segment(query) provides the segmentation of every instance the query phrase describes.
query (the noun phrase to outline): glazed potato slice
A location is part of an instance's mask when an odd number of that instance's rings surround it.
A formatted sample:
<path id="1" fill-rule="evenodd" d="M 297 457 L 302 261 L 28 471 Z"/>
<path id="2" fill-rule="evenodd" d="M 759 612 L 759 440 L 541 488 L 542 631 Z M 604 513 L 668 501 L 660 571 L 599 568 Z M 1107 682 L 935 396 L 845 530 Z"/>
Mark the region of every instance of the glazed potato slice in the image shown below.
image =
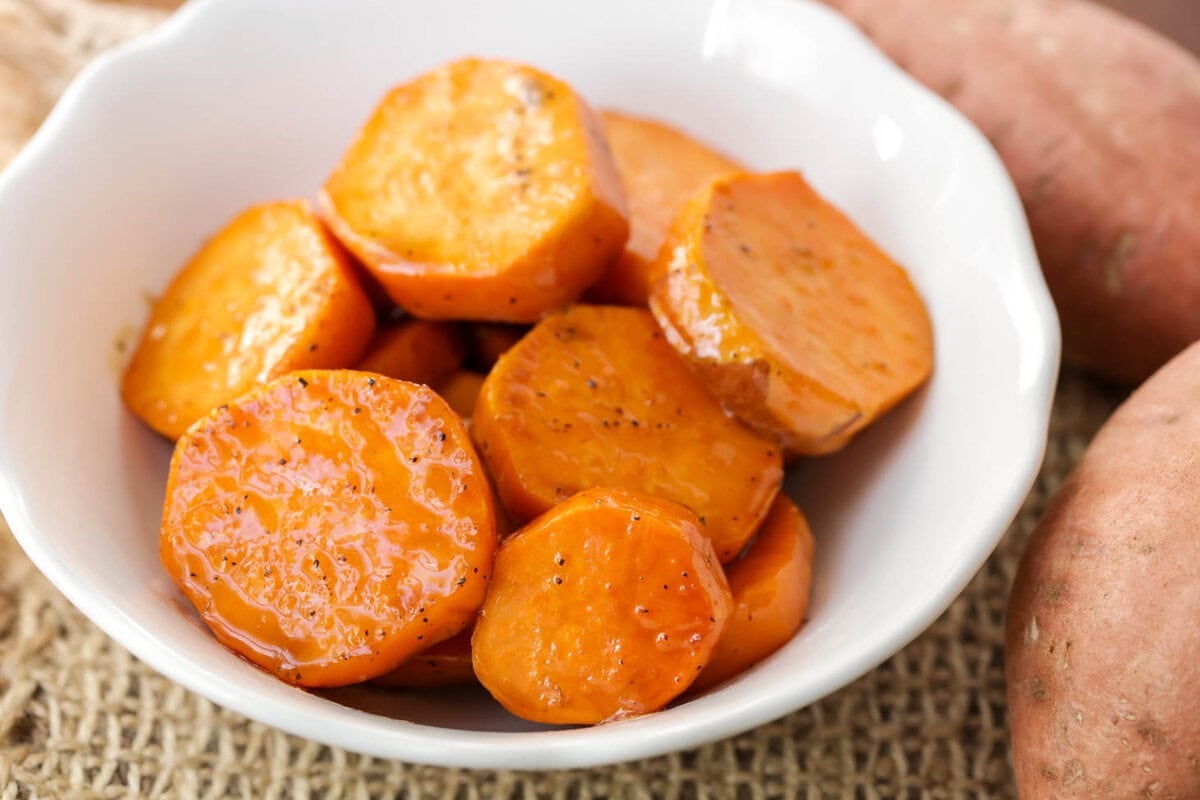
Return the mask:
<path id="1" fill-rule="evenodd" d="M 436 386 L 455 372 L 462 364 L 465 354 L 465 345 L 461 332 L 451 323 L 411 319 L 405 319 L 379 329 L 358 365 L 359 370 L 376 373 L 402 380 Z"/>
<path id="2" fill-rule="evenodd" d="M 931 325 L 927 313 L 906 272 L 833 206 L 820 197 L 797 172 L 738 174 L 718 178 L 701 190 L 681 212 L 659 257 L 664 274 L 651 292 L 650 307 L 671 343 L 687 358 L 708 388 L 745 423 L 782 443 L 789 456 L 826 454 L 842 448 L 855 434 L 918 387 L 929 376 L 933 361 Z"/>
<path id="3" fill-rule="evenodd" d="M 167 571 L 223 645 L 282 679 L 301 686 L 339 686 L 385 675 L 414 654 L 469 627 L 483 601 L 497 541 L 491 491 L 462 422 L 430 388 L 355 370 L 294 372 L 243 395 L 198 421 L 178 442 L 171 464 L 160 541 L 161 559 Z"/>
<path id="4" fill-rule="evenodd" d="M 684 504 L 696 511 L 723 562 L 736 556 L 768 511 L 782 480 L 782 458 L 778 446 L 744 427 L 723 411 L 664 338 L 648 311 L 632 308 L 580 305 L 546 318 L 502 357 L 485 381 L 473 418 L 473 431 L 503 504 L 517 522 L 525 522 L 581 490 L 603 486 L 642 491 Z"/>
<path id="5" fill-rule="evenodd" d="M 371 681 L 373 685 L 400 688 L 435 688 L 475 683 L 471 652 L 472 627 L 458 634 L 414 655 L 394 670 Z"/>
<path id="6" fill-rule="evenodd" d="M 383 99 L 324 186 L 321 207 L 337 236 L 364 262 L 400 306 L 418 317 L 532 323 L 544 312 L 570 302 L 595 280 L 628 239 L 628 225 L 623 192 L 597 117 L 566 83 L 530 67 L 505 61 L 466 59 L 443 67 L 395 88 Z"/>
<path id="7" fill-rule="evenodd" d="M 709 663 L 692 686 L 693 691 L 704 691 L 737 675 L 766 658 L 788 642 L 802 626 L 808 606 L 812 580 L 814 541 L 806 519 L 791 499 L 781 494 L 748 550 L 739 560 L 725 567 L 733 599 L 733 612 Z"/>
<path id="8" fill-rule="evenodd" d="M 596 302 L 643 306 L 647 304 L 650 289 L 657 277 L 657 256 L 672 222 L 689 199 L 710 180 L 720 175 L 742 170 L 738 164 L 678 130 L 660 122 L 605 110 L 602 115 L 605 130 L 627 198 L 630 223 L 630 237 L 625 249 L 588 293 L 588 297 Z"/>
<path id="9" fill-rule="evenodd" d="M 510 325 L 491 323 L 475 323 L 467 327 L 468 352 L 467 361 L 470 366 L 485 373 L 489 371 L 504 353 L 518 342 L 529 330 L 528 326 Z"/>
<path id="10" fill-rule="evenodd" d="M 364 350 L 373 332 L 376 318 L 368 297 L 356 281 L 344 254 L 304 201 L 278 201 L 246 209 L 206 243 L 178 273 L 157 302 L 122 378 L 121 393 L 127 406 L 157 432 L 174 439 L 213 408 L 274 377 L 297 369 L 352 366 Z"/>
<path id="11" fill-rule="evenodd" d="M 580 493 L 516 533 L 501 546 L 494 565 L 494 579 L 472 639 L 473 665 L 480 682 L 509 711 L 525 719 L 548 723 L 597 723 L 659 710 L 685 690 L 706 664 L 730 614 L 730 592 L 720 566 L 694 512 L 677 504 L 631 491 L 597 489 Z"/>
<path id="12" fill-rule="evenodd" d="M 466 420 L 472 416 L 486 376 L 480 373 L 464 369 L 457 371 L 436 386 L 437 391 L 454 411 Z"/>

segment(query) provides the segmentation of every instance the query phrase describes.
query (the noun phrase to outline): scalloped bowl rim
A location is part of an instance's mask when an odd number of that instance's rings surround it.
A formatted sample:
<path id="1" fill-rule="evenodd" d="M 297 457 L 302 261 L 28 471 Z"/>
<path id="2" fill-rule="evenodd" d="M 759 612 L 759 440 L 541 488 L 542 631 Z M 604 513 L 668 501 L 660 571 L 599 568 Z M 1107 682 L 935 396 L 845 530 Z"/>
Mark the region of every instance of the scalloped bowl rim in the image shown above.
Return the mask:
<path id="1" fill-rule="evenodd" d="M 850 24 L 823 6 L 792 0 L 811 15 L 859 59 L 874 79 L 925 104 L 941 126 L 972 143 L 994 174 L 1007 225 L 1026 272 L 1014 277 L 1028 293 L 1037 325 L 1023 333 L 1034 345 L 1029 352 L 1041 354 L 1029 385 L 1031 429 L 1043 433 L 1026 441 L 1007 491 L 990 499 L 988 536 L 981 536 L 966 549 L 959 572 L 911 610 L 907 623 L 888 632 L 875 649 L 859 653 L 841 671 L 802 686 L 717 705 L 712 695 L 693 702 L 710 713 L 683 723 L 671 711 L 606 726 L 527 733 L 465 731 L 393 721 L 355 710 L 336 722 L 297 713 L 287 701 L 250 696 L 217 670 L 198 665 L 184 665 L 149 631 L 111 605 L 97 588 L 79 581 L 47 545 L 30 516 L 13 477 L 19 467 L 0 449 L 0 504 L 16 537 L 35 564 L 69 600 L 109 635 L 156 670 L 213 701 L 288 732 L 371 755 L 449 766 L 531 768 L 586 766 L 651 756 L 703 744 L 765 723 L 819 699 L 872 669 L 923 631 L 952 602 L 989 555 L 1018 510 L 1035 477 L 1043 456 L 1060 350 L 1057 318 L 1043 282 L 1020 204 L 998 158 L 981 135 L 944 102 L 919 86 L 873 48 Z M 80 101 L 117 65 L 139 56 L 169 57 L 174 45 L 224 17 L 253 16 L 253 11 L 236 8 L 244 0 L 193 0 L 157 28 L 98 57 L 77 76 L 30 143 L 0 177 L 0 208 L 12 201 L 10 187 L 54 158 L 61 133 L 72 124 Z M 8 347 L 0 356 L 0 412 L 4 411 L 15 380 Z M 742 5 L 770 7 L 770 0 L 737 0 Z"/>

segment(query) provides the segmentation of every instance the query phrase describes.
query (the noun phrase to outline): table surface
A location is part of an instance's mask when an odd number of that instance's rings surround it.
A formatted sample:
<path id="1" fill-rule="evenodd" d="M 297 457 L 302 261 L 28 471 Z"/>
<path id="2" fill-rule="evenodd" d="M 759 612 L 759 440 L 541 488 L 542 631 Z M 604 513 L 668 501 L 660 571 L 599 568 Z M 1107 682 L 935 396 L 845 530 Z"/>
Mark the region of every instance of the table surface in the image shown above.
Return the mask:
<path id="1" fill-rule="evenodd" d="M 1008 754 L 1003 667 L 1003 616 L 1019 553 L 1047 501 L 1121 395 L 1068 371 L 1060 380 L 1045 463 L 1029 497 L 1002 543 L 965 592 L 925 634 L 859 681 L 816 704 L 756 730 L 697 750 L 605 768 L 539 773 L 471 771 L 424 767 L 363 757 L 287 736 L 217 707 L 149 670 L 96 629 L 34 570 L 0 520 L 0 800 L 33 797 L 364 797 L 387 796 L 620 797 L 1015 798 Z M 103 3 L 86 0 L 0 0 L 0 165 L 8 161 L 36 127 L 71 75 L 97 51 L 157 24 L 176 3 L 169 0 Z M 1200 5 L 1193 0 L 1113 0 L 1162 25 L 1200 50 Z"/>

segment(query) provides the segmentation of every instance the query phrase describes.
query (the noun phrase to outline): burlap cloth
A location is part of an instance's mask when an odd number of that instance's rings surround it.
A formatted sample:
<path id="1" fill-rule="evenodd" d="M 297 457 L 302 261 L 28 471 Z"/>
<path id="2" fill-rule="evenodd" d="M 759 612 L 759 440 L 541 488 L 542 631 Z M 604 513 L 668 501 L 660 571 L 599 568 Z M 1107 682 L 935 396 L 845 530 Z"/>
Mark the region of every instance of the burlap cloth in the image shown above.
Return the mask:
<path id="1" fill-rule="evenodd" d="M 1036 485 L 1010 532 L 969 588 L 924 635 L 864 678 L 821 702 L 751 732 L 697 750 L 606 768 L 562 772 L 524 773 L 439 769 L 371 759 L 288 736 L 215 706 L 146 668 L 93 626 L 35 571 L 0 520 L 0 800 L 40 797 L 200 797 L 359 798 L 402 795 L 464 798 L 601 797 L 1014 798 L 1008 749 L 1002 653 L 1004 611 L 1019 552 L 1047 500 L 1118 399 L 1117 394 L 1068 373 L 1060 382 L 1046 459 Z M 165 16 L 161 8 L 67 0 L 0 0 L 0 165 L 6 162 L 35 128 L 72 73 L 98 50 L 147 28 Z"/>

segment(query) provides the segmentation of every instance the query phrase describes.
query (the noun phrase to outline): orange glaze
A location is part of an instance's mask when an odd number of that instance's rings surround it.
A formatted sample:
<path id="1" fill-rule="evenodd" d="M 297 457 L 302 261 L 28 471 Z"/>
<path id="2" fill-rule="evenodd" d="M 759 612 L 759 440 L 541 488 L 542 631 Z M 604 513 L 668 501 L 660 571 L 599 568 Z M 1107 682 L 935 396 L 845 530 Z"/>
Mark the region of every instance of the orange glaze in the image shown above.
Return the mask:
<path id="1" fill-rule="evenodd" d="M 321 210 L 336 235 L 359 258 L 403 309 L 421 318 L 533 323 L 546 311 L 569 303 L 597 278 L 628 238 L 625 198 L 597 116 L 567 84 L 529 66 L 497 60 L 464 59 L 439 68 L 395 88 L 382 100 L 325 184 L 321 196 Z"/>
<path id="2" fill-rule="evenodd" d="M 686 689 L 707 662 L 730 613 L 730 593 L 719 564 L 695 514 L 680 505 L 643 494 L 613 489 L 597 489 L 579 493 L 505 540 L 496 557 L 493 583 L 472 638 L 473 664 L 479 680 L 506 709 L 523 718 L 546 723 L 591 724 L 659 710 Z"/>
<path id="3" fill-rule="evenodd" d="M 368 343 L 375 326 L 375 313 L 340 246 L 328 235 L 305 201 L 276 201 L 245 210 L 210 239 L 177 274 L 154 307 L 135 352 L 123 376 L 121 391 L 126 405 L 156 431 L 174 439 L 214 407 L 271 378 L 298 369 L 346 367 L 355 363 Z"/>
<path id="4" fill-rule="evenodd" d="M 629 209 L 630 237 L 625 249 L 587 293 L 587 297 L 595 302 L 645 306 L 652 286 L 659 273 L 656 258 L 675 217 L 694 193 L 715 176 L 742 169 L 738 164 L 668 125 L 611 111 L 604 111 L 601 117 L 625 191 Z"/>
<path id="5" fill-rule="evenodd" d="M 411 319 L 404 320 L 379 328 L 366 352 L 358 364 L 357 369 L 411 382 L 435 386 L 453 374 L 462 364 L 465 354 L 465 344 L 458 328 L 451 323 Z"/>
<path id="6" fill-rule="evenodd" d="M 493 323 L 476 323 L 468 326 L 467 332 L 468 344 L 467 362 L 470 367 L 485 373 L 491 370 L 500 357 L 520 340 L 529 330 L 528 326 Z"/>
<path id="7" fill-rule="evenodd" d="M 305 686 L 342 686 L 385 674 L 414 654 L 467 628 L 484 600 L 497 540 L 490 490 L 461 420 L 427 387 L 354 371 L 307 371 L 285 376 L 242 396 L 201 419 L 178 442 L 171 465 L 159 547 L 165 568 L 223 644 L 286 681 Z"/>
<path id="8" fill-rule="evenodd" d="M 435 386 L 437 391 L 446 401 L 449 406 L 465 420 L 469 420 L 474 411 L 475 406 L 486 376 L 480 373 L 464 369 L 457 371 Z"/>
<path id="9" fill-rule="evenodd" d="M 735 558 L 766 514 L 782 480 L 782 459 L 778 446 L 750 431 L 724 412 L 665 339 L 647 311 L 633 308 L 579 305 L 546 318 L 501 358 L 486 380 L 472 419 L 473 430 L 502 502 L 517 522 L 527 521 L 583 489 L 606 486 L 642 491 L 684 504 L 699 514 L 722 562 Z"/>
<path id="10" fill-rule="evenodd" d="M 703 691 L 739 674 L 773 653 L 789 641 L 802 626 L 808 606 L 811 587 L 814 541 L 806 519 L 790 498 L 781 494 L 776 500 L 754 541 L 742 558 L 725 568 L 733 598 L 734 610 L 709 663 L 692 686 L 692 691 Z"/>
<path id="11" fill-rule="evenodd" d="M 468 684 L 476 682 L 472 664 L 471 643 L 473 629 L 468 629 L 411 657 L 394 670 L 372 681 L 373 685 L 404 688 L 432 688 Z"/>
<path id="12" fill-rule="evenodd" d="M 716 179 L 696 195 L 681 212 L 658 258 L 665 274 L 651 292 L 650 307 L 671 343 L 688 358 L 715 396 L 749 426 L 782 442 L 789 456 L 826 454 L 842 447 L 859 431 L 924 382 L 933 367 L 932 330 L 923 304 L 904 271 L 836 208 L 824 200 L 795 172 L 767 174 L 735 174 Z"/>

